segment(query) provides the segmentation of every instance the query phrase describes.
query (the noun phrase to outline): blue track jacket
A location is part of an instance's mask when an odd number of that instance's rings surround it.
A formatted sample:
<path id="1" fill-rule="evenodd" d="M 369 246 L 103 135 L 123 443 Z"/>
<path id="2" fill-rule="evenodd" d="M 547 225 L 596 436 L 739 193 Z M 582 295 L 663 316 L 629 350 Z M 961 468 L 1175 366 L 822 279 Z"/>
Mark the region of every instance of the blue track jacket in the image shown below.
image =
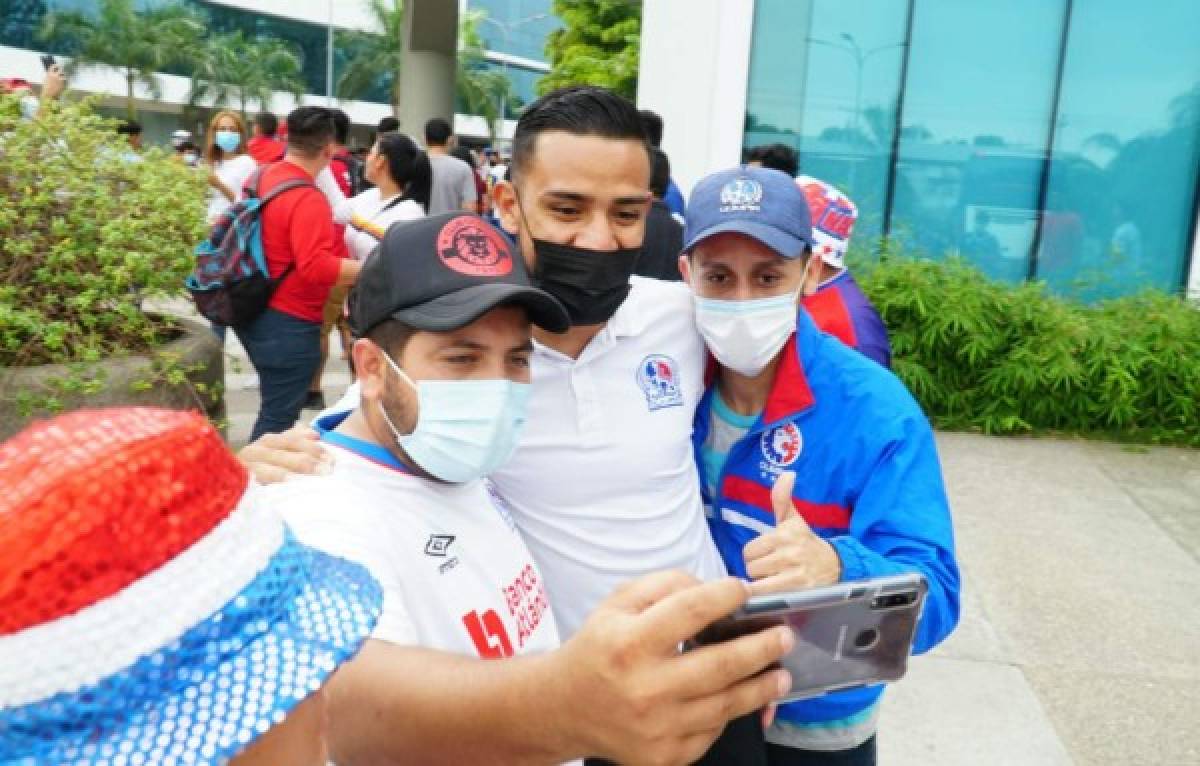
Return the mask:
<path id="1" fill-rule="evenodd" d="M 894 374 L 819 330 L 803 309 L 799 312 L 796 334 L 787 342 L 767 404 L 760 418 L 729 452 L 717 483 L 717 497 L 704 486 L 704 499 L 711 532 L 730 573 L 746 579 L 742 550 L 749 541 L 775 526 L 769 492 L 776 477 L 785 470 L 796 472 L 794 504 L 815 533 L 830 541 L 842 559 L 842 582 L 906 572 L 920 572 L 928 582 L 928 594 L 914 643 L 917 654 L 931 649 L 951 632 L 959 618 L 960 577 L 955 557 L 952 524 L 932 430 L 919 406 Z M 881 696 L 882 685 L 833 693 L 780 706 L 780 720 L 796 723 L 833 721 L 864 710 Z M 709 428 L 714 386 L 710 385 L 697 410 L 694 431 L 697 466 Z"/>

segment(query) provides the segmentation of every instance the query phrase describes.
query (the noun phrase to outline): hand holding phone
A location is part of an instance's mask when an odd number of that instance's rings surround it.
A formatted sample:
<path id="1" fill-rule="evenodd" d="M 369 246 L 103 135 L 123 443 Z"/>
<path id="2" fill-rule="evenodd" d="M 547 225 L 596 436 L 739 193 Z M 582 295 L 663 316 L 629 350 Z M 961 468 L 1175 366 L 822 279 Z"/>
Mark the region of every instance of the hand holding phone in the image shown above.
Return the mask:
<path id="1" fill-rule="evenodd" d="M 833 691 L 898 680 L 904 676 L 927 587 L 920 574 L 907 574 L 755 597 L 730 617 L 712 624 L 694 639 L 696 646 L 726 641 L 776 625 L 789 625 L 796 639 L 794 647 L 780 663 L 792 676 L 791 690 L 779 701 L 789 701 L 818 696 Z"/>

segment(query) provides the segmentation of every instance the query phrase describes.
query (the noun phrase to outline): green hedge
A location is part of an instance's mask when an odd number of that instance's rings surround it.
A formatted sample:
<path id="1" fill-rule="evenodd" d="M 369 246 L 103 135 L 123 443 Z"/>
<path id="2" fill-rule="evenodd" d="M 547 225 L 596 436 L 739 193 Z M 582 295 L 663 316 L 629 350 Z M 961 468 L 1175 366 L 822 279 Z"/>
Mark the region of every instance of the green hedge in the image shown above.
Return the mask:
<path id="1" fill-rule="evenodd" d="M 1153 291 L 1089 306 L 1055 297 L 1040 283 L 1013 285 L 994 281 L 961 260 L 931 261 L 892 256 L 856 267 L 857 278 L 882 315 L 891 335 L 895 370 L 939 427 L 988 433 L 1063 432 L 1137 442 L 1200 446 L 1200 309 L 1181 298 Z"/>

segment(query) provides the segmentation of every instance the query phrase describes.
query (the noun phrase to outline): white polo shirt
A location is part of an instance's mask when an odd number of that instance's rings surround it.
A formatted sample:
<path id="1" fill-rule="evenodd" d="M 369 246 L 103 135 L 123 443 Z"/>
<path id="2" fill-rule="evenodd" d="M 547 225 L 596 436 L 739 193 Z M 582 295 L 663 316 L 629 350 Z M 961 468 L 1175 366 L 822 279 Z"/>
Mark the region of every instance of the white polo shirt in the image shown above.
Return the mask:
<path id="1" fill-rule="evenodd" d="M 573 635 L 591 611 L 621 583 L 646 573 L 678 568 L 706 580 L 727 574 L 706 525 L 691 441 L 693 414 L 703 392 L 706 351 L 695 326 L 691 293 L 683 284 L 633 277 L 631 293 L 607 325 L 574 360 L 538 343 L 534 354 L 528 416 L 516 454 L 490 478 L 508 504 L 544 576 L 562 637 Z"/>
<path id="2" fill-rule="evenodd" d="M 706 581 L 727 575 L 706 524 L 691 439 L 693 415 L 704 389 L 706 350 L 695 326 L 691 293 L 684 284 L 634 277 L 631 293 L 606 326 L 574 360 L 541 344 L 535 344 L 529 412 L 515 455 L 490 478 L 512 514 L 543 575 L 561 636 L 565 639 L 579 629 L 588 614 L 621 583 L 650 572 L 677 568 Z M 348 411 L 358 405 L 357 383 L 328 412 Z"/>

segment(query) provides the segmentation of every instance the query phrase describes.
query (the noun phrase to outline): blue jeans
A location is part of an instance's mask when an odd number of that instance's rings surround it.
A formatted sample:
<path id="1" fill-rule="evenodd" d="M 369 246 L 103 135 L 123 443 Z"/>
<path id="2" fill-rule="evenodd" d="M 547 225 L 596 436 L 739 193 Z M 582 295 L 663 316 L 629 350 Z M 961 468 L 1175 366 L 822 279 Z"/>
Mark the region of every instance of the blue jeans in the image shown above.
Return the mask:
<path id="1" fill-rule="evenodd" d="M 235 328 L 235 333 L 250 357 L 259 377 L 261 404 L 251 437 L 253 441 L 267 433 L 279 433 L 291 427 L 299 417 L 310 382 L 320 361 L 320 323 L 305 321 L 268 307 L 257 319 L 247 325 Z"/>

